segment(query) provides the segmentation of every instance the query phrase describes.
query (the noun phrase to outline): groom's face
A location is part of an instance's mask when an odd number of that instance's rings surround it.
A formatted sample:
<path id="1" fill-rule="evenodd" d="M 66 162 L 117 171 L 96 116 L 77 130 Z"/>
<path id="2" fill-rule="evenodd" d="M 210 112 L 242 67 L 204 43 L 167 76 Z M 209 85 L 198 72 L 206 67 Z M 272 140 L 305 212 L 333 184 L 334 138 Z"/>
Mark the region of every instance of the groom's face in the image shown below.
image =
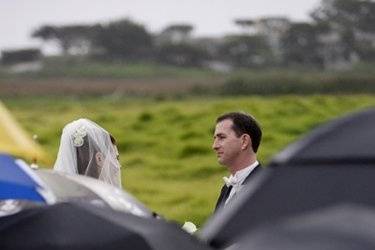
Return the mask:
<path id="1" fill-rule="evenodd" d="M 241 137 L 238 137 L 235 132 L 232 128 L 233 124 L 232 120 L 226 119 L 216 124 L 214 135 L 214 139 L 212 147 L 215 152 L 216 152 L 219 163 L 226 166 L 231 166 L 233 162 L 235 162 L 238 156 L 241 151 L 242 143 Z"/>

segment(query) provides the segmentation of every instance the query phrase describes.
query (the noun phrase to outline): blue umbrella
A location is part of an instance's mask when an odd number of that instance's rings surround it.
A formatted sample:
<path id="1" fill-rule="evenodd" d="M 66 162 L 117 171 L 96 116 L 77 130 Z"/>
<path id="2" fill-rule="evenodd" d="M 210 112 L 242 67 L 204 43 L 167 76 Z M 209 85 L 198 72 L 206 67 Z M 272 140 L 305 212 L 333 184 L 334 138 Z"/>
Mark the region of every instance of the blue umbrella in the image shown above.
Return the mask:
<path id="1" fill-rule="evenodd" d="M 0 154 L 0 200 L 12 199 L 19 200 L 28 200 L 38 202 L 46 202 L 45 198 L 42 196 L 41 192 L 43 188 L 40 182 L 37 177 L 27 165 L 22 160 L 17 160 L 10 156 L 5 154 Z"/>

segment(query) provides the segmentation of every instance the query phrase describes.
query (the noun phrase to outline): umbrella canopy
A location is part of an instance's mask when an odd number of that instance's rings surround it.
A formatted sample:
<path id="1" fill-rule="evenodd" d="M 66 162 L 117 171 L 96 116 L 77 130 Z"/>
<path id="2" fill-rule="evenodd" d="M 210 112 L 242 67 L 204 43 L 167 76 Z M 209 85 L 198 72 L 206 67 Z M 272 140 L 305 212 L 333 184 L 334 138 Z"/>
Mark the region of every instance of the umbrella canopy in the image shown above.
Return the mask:
<path id="1" fill-rule="evenodd" d="M 143 204 L 124 190 L 109 184 L 93 178 L 81 175 L 71 175 L 49 170 L 40 169 L 35 171 L 35 174 L 42 179 L 45 184 L 49 189 L 55 198 L 55 202 L 83 201 L 97 204 L 103 206 L 107 206 L 119 211 L 125 212 L 144 217 L 153 217 L 153 213 Z"/>
<path id="2" fill-rule="evenodd" d="M 43 196 L 43 185 L 39 178 L 32 173 L 32 171 L 23 161 L 14 159 L 13 157 L 4 154 L 0 154 L 0 200 L 11 199 L 27 200 L 39 202 L 45 202 L 47 198 Z"/>
<path id="3" fill-rule="evenodd" d="M 375 164 L 375 135 L 374 131 L 375 123 L 375 109 L 373 108 L 360 112 L 351 114 L 333 121 L 317 128 L 304 138 L 289 146 L 274 157 L 270 164 L 279 166 L 286 165 L 298 165 L 337 164 L 356 164 L 358 163 Z"/>
<path id="4" fill-rule="evenodd" d="M 375 249 L 375 208 L 360 205 L 346 204 L 343 204 L 332 207 L 315 210 L 309 213 L 285 219 L 271 225 L 265 225 L 248 233 L 237 241 L 230 250 L 272 250 L 276 249 L 281 250 L 349 250 L 353 249 L 370 250 Z"/>
<path id="5" fill-rule="evenodd" d="M 195 250 L 193 249 L 202 250 L 208 249 L 205 245 L 189 234 L 185 232 L 177 225 L 157 219 L 140 217 L 125 213 L 115 211 L 108 208 L 98 207 L 86 202 L 87 203 L 69 202 L 28 209 L 14 215 L 0 218 L 0 249 L 78 249 L 82 250 L 87 249 L 120 249 L 124 250 L 128 249 L 135 250 L 151 249 L 170 250 Z"/>
<path id="6" fill-rule="evenodd" d="M 374 165 L 375 151 L 371 154 L 375 147 L 356 152 L 356 143 L 360 148 L 375 142 L 372 135 L 364 136 L 372 133 L 372 129 L 375 125 L 375 110 L 370 110 L 335 121 L 316 130 L 310 135 L 295 144 L 289 149 L 278 155 L 271 166 L 266 167 L 254 180 L 229 206 L 215 214 L 204 227 L 200 234 L 201 238 L 207 241 L 213 246 L 220 247 L 232 244 L 240 235 L 265 223 L 272 223 L 279 219 L 296 215 L 317 209 L 345 202 L 357 204 L 364 204 L 370 207 L 375 207 L 375 195 L 372 191 L 375 187 L 375 170 Z M 319 145 L 326 145 L 323 147 L 331 152 L 319 150 Z M 339 146 L 344 148 L 353 150 L 352 155 Z M 361 140 L 357 141 L 357 130 Z M 336 137 L 340 144 L 336 144 Z M 308 162 L 307 158 L 313 162 Z"/>

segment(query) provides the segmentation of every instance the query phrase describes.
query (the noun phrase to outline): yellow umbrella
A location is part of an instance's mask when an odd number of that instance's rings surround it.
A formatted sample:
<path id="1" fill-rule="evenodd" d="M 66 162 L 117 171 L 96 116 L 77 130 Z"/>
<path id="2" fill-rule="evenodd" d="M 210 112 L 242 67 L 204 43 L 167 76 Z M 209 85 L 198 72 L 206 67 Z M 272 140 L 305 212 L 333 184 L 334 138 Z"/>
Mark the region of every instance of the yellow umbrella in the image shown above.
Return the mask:
<path id="1" fill-rule="evenodd" d="M 19 157 L 23 158 L 28 161 L 32 163 L 45 163 L 50 161 L 47 156 L 41 147 L 26 133 L 12 116 L 5 106 L 0 102 L 0 153 L 7 153 Z"/>

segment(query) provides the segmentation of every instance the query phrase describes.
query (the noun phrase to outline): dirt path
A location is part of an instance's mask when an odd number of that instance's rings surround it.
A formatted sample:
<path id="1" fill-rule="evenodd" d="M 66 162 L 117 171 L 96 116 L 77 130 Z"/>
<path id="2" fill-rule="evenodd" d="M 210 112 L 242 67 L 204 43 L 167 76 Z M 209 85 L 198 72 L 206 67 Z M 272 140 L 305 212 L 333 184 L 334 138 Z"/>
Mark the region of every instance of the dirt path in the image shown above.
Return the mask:
<path id="1" fill-rule="evenodd" d="M 189 92 L 196 87 L 212 86 L 212 84 L 216 84 L 221 82 L 221 79 L 135 79 L 78 79 L 59 78 L 53 79 L 32 79 L 32 80 L 20 78 L 21 79 L 0 79 L 0 96 L 22 96 L 45 95 L 72 95 L 76 94 L 81 95 L 109 95 L 113 94 L 126 95 L 146 95 L 169 94 L 176 94 Z"/>

